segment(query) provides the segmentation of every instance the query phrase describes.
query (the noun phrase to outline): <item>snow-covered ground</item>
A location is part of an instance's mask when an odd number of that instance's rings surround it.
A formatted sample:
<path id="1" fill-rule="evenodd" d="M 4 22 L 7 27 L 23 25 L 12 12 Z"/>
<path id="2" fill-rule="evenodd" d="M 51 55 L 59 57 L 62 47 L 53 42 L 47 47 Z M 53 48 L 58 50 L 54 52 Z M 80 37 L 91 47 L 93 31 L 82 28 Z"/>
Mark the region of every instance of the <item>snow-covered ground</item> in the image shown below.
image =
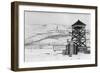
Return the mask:
<path id="1" fill-rule="evenodd" d="M 77 60 L 82 59 L 90 59 L 90 54 L 77 53 L 79 54 L 77 55 L 72 55 L 72 57 L 67 56 L 69 55 L 64 55 L 63 56 L 62 51 L 54 51 L 51 49 L 25 49 L 25 62 L 29 62 L 40 61 L 53 61 L 60 60 L 58 61 L 64 60 L 62 61 L 69 60 L 75 60 L 79 59 Z"/>

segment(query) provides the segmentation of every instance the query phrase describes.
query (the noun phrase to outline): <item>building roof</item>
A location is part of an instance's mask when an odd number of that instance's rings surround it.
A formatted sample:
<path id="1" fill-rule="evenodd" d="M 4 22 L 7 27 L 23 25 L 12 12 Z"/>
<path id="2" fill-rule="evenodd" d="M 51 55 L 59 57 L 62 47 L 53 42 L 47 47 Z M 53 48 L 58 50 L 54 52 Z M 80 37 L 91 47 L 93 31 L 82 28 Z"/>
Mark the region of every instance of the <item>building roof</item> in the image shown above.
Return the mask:
<path id="1" fill-rule="evenodd" d="M 76 25 L 82 26 L 80 25 L 85 26 L 87 25 L 85 24 L 79 20 L 72 25 L 73 26 L 78 26 Z"/>

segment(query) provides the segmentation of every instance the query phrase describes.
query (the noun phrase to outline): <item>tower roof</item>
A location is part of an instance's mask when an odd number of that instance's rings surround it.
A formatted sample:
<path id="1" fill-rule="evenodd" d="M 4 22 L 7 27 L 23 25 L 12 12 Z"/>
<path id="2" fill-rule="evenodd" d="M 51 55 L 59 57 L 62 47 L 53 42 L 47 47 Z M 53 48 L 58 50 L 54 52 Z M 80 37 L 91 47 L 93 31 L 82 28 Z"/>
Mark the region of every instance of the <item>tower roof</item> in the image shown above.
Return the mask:
<path id="1" fill-rule="evenodd" d="M 76 25 L 82 26 L 86 26 L 86 24 L 85 24 L 79 20 L 72 25 L 73 26 L 78 26 Z"/>

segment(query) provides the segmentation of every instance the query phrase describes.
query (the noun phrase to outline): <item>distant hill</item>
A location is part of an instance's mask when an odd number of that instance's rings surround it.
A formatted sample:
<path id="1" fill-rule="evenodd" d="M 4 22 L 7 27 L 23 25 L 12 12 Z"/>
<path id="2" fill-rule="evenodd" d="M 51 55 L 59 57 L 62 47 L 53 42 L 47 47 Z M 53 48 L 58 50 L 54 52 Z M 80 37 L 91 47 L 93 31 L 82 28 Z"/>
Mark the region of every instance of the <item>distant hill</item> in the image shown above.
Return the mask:
<path id="1" fill-rule="evenodd" d="M 37 33 L 37 34 L 32 36 L 26 40 L 25 41 L 25 45 L 31 45 L 31 44 L 39 42 L 46 39 L 58 39 L 64 37 L 68 38 L 66 37 L 70 36 L 68 32 L 68 31 L 63 30 L 61 31 L 57 31 L 53 32 L 55 31 L 50 31 L 46 33 Z"/>

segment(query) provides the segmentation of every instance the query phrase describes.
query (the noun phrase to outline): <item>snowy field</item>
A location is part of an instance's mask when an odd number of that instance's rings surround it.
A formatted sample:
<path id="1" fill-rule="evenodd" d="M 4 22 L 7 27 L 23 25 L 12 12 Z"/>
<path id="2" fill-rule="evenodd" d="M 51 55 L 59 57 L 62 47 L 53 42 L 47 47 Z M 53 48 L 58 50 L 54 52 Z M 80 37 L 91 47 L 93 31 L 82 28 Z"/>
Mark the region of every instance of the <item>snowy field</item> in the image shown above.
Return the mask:
<path id="1" fill-rule="evenodd" d="M 77 53 L 79 54 L 77 55 L 72 55 L 72 57 L 67 56 L 69 55 L 64 55 L 63 56 L 62 51 L 54 51 L 51 49 L 25 49 L 25 62 L 29 62 L 40 61 L 54 61 L 58 60 L 56 61 L 60 60 L 58 61 L 64 60 L 62 61 L 71 60 L 75 60 L 86 59 L 90 59 L 90 54 Z"/>

